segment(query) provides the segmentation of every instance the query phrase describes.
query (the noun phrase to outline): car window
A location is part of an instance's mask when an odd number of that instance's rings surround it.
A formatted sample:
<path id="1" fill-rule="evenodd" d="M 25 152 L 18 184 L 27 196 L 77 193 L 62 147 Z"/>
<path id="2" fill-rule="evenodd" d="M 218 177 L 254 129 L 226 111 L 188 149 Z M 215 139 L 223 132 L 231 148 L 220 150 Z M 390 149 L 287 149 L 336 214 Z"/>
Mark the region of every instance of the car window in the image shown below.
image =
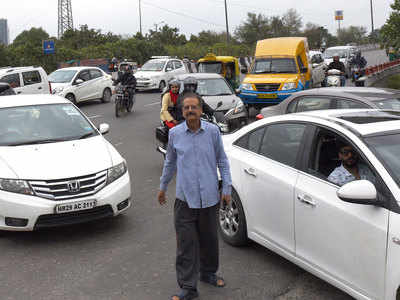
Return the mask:
<path id="1" fill-rule="evenodd" d="M 363 103 L 356 101 L 342 99 L 338 99 L 336 102 L 337 104 L 337 108 L 340 109 L 360 109 L 371 108 L 371 107 Z"/>
<path id="2" fill-rule="evenodd" d="M 174 61 L 175 69 L 182 68 L 183 66 L 183 64 L 179 61 Z"/>
<path id="3" fill-rule="evenodd" d="M 235 142 L 235 145 L 253 152 L 258 153 L 264 133 L 265 129 L 265 127 L 261 127 L 249 133 L 248 133 L 239 139 Z"/>
<path id="4" fill-rule="evenodd" d="M 95 79 L 96 78 L 102 77 L 103 75 L 101 71 L 95 69 L 91 69 L 90 71 L 90 75 L 91 79 Z"/>
<path id="5" fill-rule="evenodd" d="M 173 70 L 174 69 L 173 62 L 171 61 L 169 61 L 166 66 L 166 71 L 169 70 Z"/>
<path id="6" fill-rule="evenodd" d="M 266 131 L 263 138 L 260 149 L 260 154 L 266 157 L 287 165 L 292 167 L 296 167 L 296 162 L 301 143 L 306 127 L 306 125 L 302 124 L 275 124 L 267 126 Z"/>
<path id="7" fill-rule="evenodd" d="M 297 111 L 297 107 L 298 99 L 295 99 L 291 101 L 288 105 L 287 109 L 287 113 L 295 113 Z"/>
<path id="8" fill-rule="evenodd" d="M 42 81 L 41 78 L 40 73 L 37 71 L 30 71 L 26 72 L 22 72 L 22 74 L 24 85 L 28 85 L 40 83 Z"/>
<path id="9" fill-rule="evenodd" d="M 303 97 L 298 100 L 297 109 L 296 107 L 296 112 L 304 112 L 308 111 L 319 110 L 330 109 L 331 107 L 331 99 L 330 99 L 326 97 L 318 97 L 306 96 L 308 97 Z"/>
<path id="10" fill-rule="evenodd" d="M 77 79 L 83 79 L 81 80 L 86 81 L 90 80 L 90 75 L 88 70 L 83 70 L 85 71 L 82 71 L 78 74 Z"/>
<path id="11" fill-rule="evenodd" d="M 369 165 L 363 158 L 363 157 L 356 147 L 344 137 L 341 136 L 334 132 L 324 128 L 318 128 L 311 148 L 312 149 L 307 169 L 307 172 L 320 178 L 340 186 L 353 180 L 356 178 L 348 172 L 346 168 L 344 168 L 345 163 L 342 164 L 341 158 L 339 153 L 341 146 L 346 145 L 350 146 L 352 150 L 351 157 L 355 159 L 351 163 L 357 165 L 359 173 L 361 179 L 366 179 L 374 183 L 376 182 L 376 175 Z"/>
<path id="12" fill-rule="evenodd" d="M 20 87 L 20 80 L 19 73 L 14 73 L 16 74 L 11 74 L 4 76 L 0 79 L 1 82 L 5 82 L 9 84 L 10 84 L 11 87 L 14 88 Z"/>

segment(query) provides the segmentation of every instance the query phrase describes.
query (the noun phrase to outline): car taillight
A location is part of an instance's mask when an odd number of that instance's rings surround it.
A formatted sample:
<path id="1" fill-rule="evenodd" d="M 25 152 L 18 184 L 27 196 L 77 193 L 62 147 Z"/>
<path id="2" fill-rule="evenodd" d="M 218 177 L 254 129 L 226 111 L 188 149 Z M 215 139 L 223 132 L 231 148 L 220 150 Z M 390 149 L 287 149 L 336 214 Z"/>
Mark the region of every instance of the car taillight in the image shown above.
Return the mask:
<path id="1" fill-rule="evenodd" d="M 264 118 L 265 117 L 261 114 L 257 114 L 259 115 L 256 115 L 256 120 L 260 120 Z"/>

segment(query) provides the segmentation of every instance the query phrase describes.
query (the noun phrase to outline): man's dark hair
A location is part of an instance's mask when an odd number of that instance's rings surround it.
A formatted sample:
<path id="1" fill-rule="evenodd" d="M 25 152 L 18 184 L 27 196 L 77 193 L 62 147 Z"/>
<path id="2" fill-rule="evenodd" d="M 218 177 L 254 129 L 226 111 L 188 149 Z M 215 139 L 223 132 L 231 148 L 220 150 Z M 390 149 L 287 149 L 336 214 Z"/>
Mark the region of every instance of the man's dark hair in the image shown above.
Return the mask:
<path id="1" fill-rule="evenodd" d="M 198 100 L 198 104 L 201 109 L 203 106 L 203 100 L 198 94 L 190 92 L 188 92 L 183 95 L 182 105 L 183 107 L 184 100 L 188 98 L 196 98 Z"/>
<path id="2" fill-rule="evenodd" d="M 336 146 L 338 153 L 343 147 L 350 146 L 350 144 L 344 140 L 342 139 L 336 139 Z"/>

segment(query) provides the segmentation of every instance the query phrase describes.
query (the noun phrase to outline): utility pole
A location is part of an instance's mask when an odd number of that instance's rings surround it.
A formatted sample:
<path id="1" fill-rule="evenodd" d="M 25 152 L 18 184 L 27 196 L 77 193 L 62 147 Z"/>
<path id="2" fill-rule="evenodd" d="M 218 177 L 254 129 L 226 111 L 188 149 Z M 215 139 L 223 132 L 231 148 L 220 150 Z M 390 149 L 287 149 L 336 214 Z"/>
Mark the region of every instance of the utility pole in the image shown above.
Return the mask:
<path id="1" fill-rule="evenodd" d="M 373 4 L 372 0 L 370 0 L 371 14 L 371 25 L 372 29 L 371 33 L 375 32 L 374 31 L 374 25 L 373 10 Z"/>
<path id="2" fill-rule="evenodd" d="M 143 35 L 142 30 L 142 23 L 141 8 L 141 0 L 139 0 L 139 14 L 140 30 L 140 34 Z"/>
<path id="3" fill-rule="evenodd" d="M 226 24 L 226 28 L 227 40 L 227 44 L 229 44 L 229 30 L 228 21 L 227 6 L 226 0 L 224 1 L 225 3 L 225 10 Z"/>

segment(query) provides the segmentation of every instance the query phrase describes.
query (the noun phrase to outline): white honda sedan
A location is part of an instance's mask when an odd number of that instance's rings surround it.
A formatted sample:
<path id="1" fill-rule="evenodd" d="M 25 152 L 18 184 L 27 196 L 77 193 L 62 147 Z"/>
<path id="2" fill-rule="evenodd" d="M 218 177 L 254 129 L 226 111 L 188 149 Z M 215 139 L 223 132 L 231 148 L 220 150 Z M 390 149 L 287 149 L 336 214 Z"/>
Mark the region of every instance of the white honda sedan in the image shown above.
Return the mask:
<path id="1" fill-rule="evenodd" d="M 117 151 L 102 135 L 108 132 L 109 128 L 108 124 L 101 124 L 98 130 L 68 99 L 50 95 L 22 95 L 20 96 L 2 96 L 0 103 L 0 230 L 23 231 L 84 222 L 117 215 L 130 207 L 131 187 L 126 162 Z"/>
<path id="2" fill-rule="evenodd" d="M 251 124 L 230 135 L 223 136 L 225 148 L 231 165 L 233 191 L 231 204 L 220 207 L 219 216 L 219 228 L 224 240 L 233 245 L 244 245 L 248 238 L 272 250 L 358 299 L 398 299 L 400 280 L 400 115 L 396 112 L 373 110 L 331 110 L 271 117 Z"/>
<path id="3" fill-rule="evenodd" d="M 52 93 L 66 98 L 75 104 L 82 102 L 96 100 L 100 100 L 103 102 L 109 102 L 111 99 L 113 89 L 112 82 L 112 77 L 97 67 L 70 67 L 56 70 L 49 75 L 48 79 L 51 84 L 52 89 Z"/>

